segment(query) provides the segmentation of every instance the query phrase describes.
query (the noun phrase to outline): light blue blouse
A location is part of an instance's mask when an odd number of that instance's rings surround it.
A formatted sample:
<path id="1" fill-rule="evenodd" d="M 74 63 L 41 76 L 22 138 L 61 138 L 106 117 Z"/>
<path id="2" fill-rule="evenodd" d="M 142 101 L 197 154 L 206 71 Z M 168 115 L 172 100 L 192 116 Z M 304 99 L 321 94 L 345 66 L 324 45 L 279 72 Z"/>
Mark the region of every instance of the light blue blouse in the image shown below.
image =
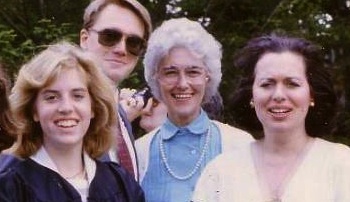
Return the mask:
<path id="1" fill-rule="evenodd" d="M 205 112 L 202 109 L 200 115 L 188 125 L 184 127 L 179 127 L 175 125 L 168 119 L 166 121 L 161 127 L 152 140 L 150 147 L 149 165 L 141 185 L 145 193 L 147 202 L 189 202 L 193 193 L 195 185 L 200 174 L 207 163 L 216 156 L 221 153 L 221 139 L 218 127 L 213 123 L 210 120 Z M 168 172 L 166 168 L 160 152 L 160 142 L 162 139 L 167 161 L 172 171 L 178 176 L 185 176 L 191 172 L 194 168 L 196 163 L 199 159 L 205 145 L 209 126 L 210 125 L 209 147 L 199 168 L 195 174 L 186 180 L 180 180 L 175 178 Z"/>

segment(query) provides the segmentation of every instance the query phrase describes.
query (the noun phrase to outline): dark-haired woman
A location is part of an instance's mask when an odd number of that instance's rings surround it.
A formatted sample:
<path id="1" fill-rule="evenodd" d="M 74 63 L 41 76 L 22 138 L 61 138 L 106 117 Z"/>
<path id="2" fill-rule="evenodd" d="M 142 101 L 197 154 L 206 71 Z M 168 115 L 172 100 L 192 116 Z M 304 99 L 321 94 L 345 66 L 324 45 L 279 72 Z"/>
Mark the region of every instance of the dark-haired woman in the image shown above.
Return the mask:
<path id="1" fill-rule="evenodd" d="M 318 47 L 305 39 L 276 35 L 269 35 L 253 39 L 238 53 L 235 65 L 243 69 L 244 74 L 233 99 L 234 113 L 237 122 L 241 127 L 251 131 L 260 131 L 264 136 L 247 147 L 220 156 L 207 166 L 197 184 L 193 201 L 240 202 L 260 201 L 265 202 L 350 202 L 350 148 L 344 145 L 332 143 L 320 138 L 323 134 L 330 133 L 332 120 L 336 112 L 337 100 L 329 74 L 323 65 Z"/>

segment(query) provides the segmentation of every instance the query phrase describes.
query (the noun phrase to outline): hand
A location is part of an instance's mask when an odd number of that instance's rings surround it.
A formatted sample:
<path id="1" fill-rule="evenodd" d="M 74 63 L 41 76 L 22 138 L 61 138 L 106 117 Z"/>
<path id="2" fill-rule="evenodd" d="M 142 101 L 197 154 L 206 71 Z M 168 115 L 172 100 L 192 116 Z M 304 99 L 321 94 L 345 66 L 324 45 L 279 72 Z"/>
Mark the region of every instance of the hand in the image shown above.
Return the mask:
<path id="1" fill-rule="evenodd" d="M 133 96 L 136 92 L 136 90 L 135 89 L 123 88 L 125 89 L 121 89 L 119 97 L 119 102 L 125 111 L 127 116 L 127 119 L 131 122 L 141 115 L 144 104 L 143 97 L 141 96 Z"/>

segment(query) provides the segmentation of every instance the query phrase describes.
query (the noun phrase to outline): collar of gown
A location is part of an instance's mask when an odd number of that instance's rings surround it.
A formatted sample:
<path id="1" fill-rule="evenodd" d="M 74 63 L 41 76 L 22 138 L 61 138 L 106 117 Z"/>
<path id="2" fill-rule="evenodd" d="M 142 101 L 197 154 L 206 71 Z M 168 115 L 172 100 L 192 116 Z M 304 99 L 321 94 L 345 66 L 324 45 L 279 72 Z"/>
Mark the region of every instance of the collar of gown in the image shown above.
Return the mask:
<path id="1" fill-rule="evenodd" d="M 30 158 L 39 164 L 52 170 L 58 173 L 59 174 L 58 168 L 47 152 L 44 146 L 41 146 L 39 150 L 33 155 Z M 85 151 L 83 154 L 83 160 L 86 171 L 89 184 L 90 184 L 95 175 L 96 169 L 96 162 L 92 159 L 89 156 Z"/>

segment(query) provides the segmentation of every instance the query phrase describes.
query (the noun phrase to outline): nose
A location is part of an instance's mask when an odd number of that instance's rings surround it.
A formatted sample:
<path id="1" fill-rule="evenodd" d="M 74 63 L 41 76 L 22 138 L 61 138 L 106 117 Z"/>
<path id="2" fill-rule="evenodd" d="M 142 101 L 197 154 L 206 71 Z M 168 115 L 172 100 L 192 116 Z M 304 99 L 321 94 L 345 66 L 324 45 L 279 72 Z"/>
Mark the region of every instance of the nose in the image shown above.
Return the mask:
<path id="1" fill-rule="evenodd" d="M 128 54 L 127 53 L 126 44 L 126 40 L 124 36 L 123 36 L 120 41 L 113 46 L 113 52 L 124 55 Z"/>
<path id="2" fill-rule="evenodd" d="M 60 102 L 58 108 L 58 112 L 62 114 L 68 114 L 72 112 L 73 110 L 73 104 L 72 100 L 71 100 L 68 98 L 63 98 Z"/>
<path id="3" fill-rule="evenodd" d="M 178 76 L 178 86 L 184 88 L 186 88 L 187 87 L 189 83 L 189 79 L 184 72 L 180 72 Z"/>
<path id="4" fill-rule="evenodd" d="M 274 90 L 273 95 L 273 100 L 277 102 L 281 102 L 285 100 L 286 99 L 285 95 L 285 91 L 283 87 L 284 86 L 279 85 L 278 84 Z"/>

